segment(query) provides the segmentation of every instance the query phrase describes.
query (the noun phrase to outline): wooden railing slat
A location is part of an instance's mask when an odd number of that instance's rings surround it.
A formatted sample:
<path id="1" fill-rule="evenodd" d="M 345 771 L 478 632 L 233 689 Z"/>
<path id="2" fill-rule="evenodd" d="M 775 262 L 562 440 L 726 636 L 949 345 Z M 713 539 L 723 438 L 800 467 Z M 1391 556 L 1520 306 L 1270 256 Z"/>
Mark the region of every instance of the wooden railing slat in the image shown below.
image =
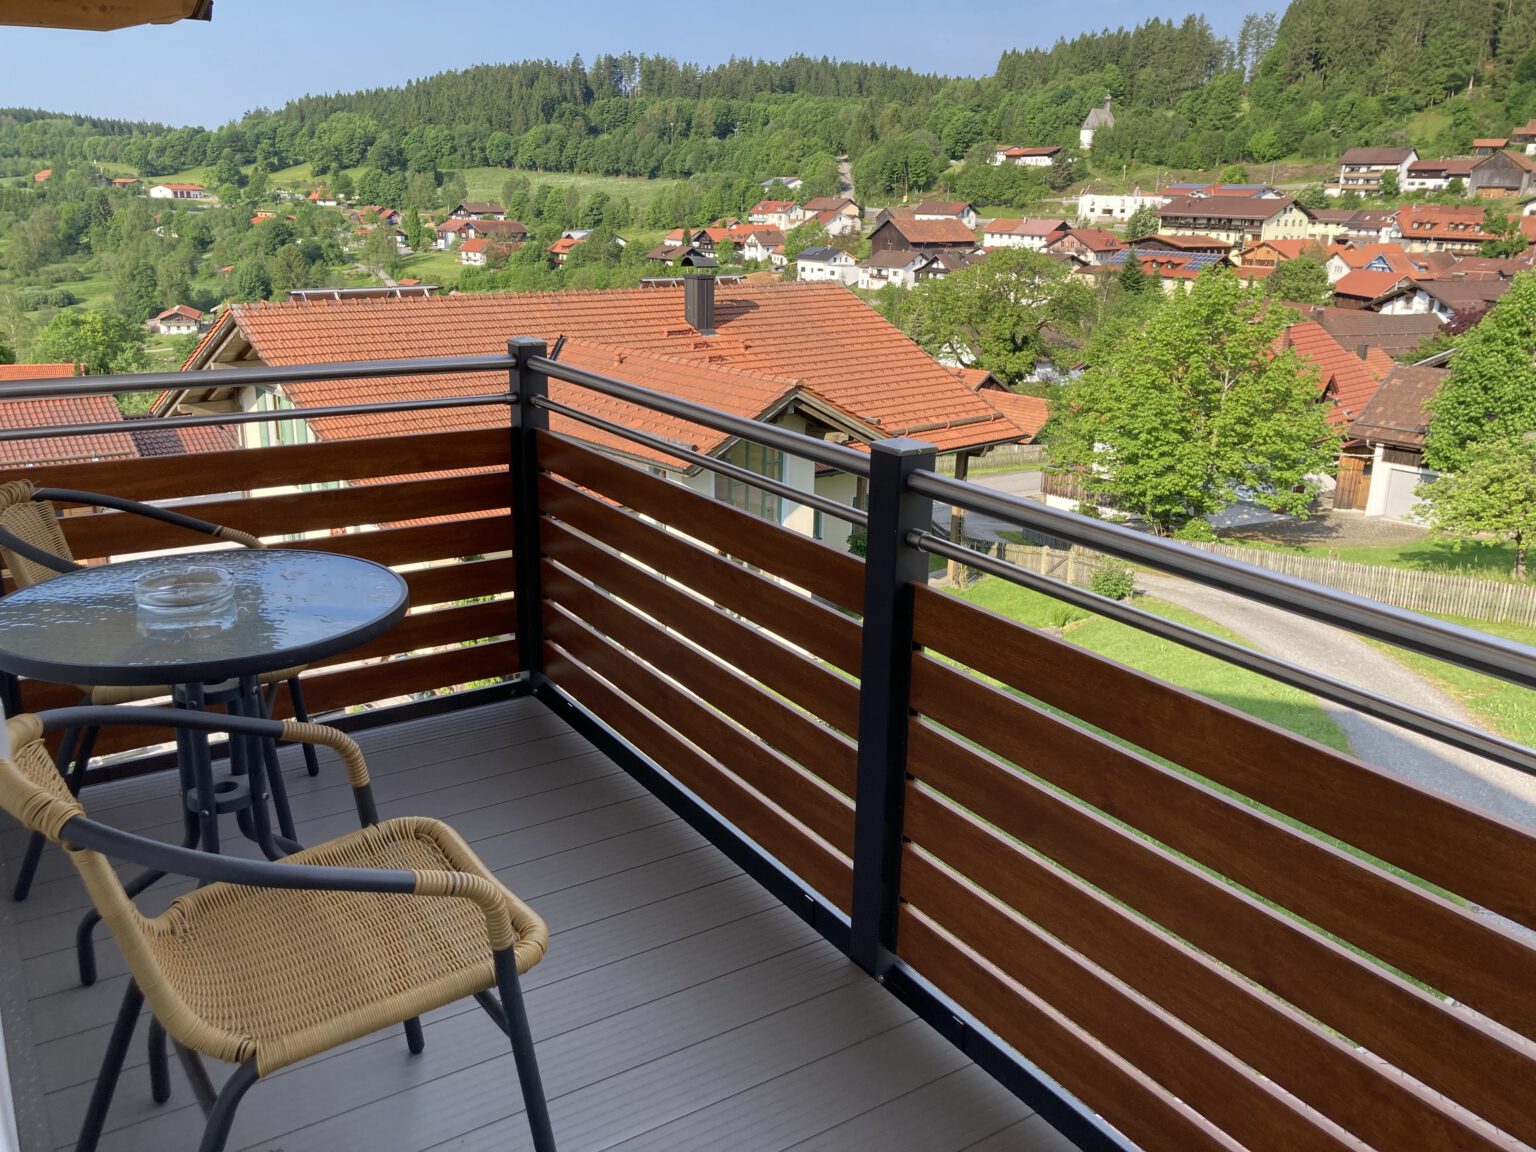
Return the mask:
<path id="1" fill-rule="evenodd" d="M 943 896 L 919 884 L 934 867 L 916 849 L 931 854 L 1181 1020 L 1369 1144 L 1382 1149 L 1414 1148 L 1420 1152 L 1460 1152 L 1510 1146 L 1442 1110 L 1437 1096 L 1391 1073 L 1313 1022 L 1189 948 L 1076 879 L 1028 853 L 984 823 L 911 784 L 906 799 L 906 832 L 914 843 L 905 849 L 902 878 L 902 894 L 939 922 L 950 922 Z"/>
<path id="2" fill-rule="evenodd" d="M 915 626 L 918 643 L 1109 732 L 1504 915 L 1536 928 L 1536 870 L 1530 866 L 1536 840 L 1519 828 L 1249 716 L 940 592 L 917 588 Z"/>
<path id="3" fill-rule="evenodd" d="M 853 557 L 774 524 L 617 461 L 558 435 L 540 432 L 538 439 L 539 463 L 545 469 L 726 552 L 843 607 L 861 613 L 863 604 L 862 564 Z"/>

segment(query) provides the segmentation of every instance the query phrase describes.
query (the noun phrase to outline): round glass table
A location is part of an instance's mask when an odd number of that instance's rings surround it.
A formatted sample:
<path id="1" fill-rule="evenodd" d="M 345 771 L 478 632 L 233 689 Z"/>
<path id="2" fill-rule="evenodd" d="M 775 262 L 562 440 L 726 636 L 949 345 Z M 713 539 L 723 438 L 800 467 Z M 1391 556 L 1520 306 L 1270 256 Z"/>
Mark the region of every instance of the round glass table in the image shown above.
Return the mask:
<path id="1" fill-rule="evenodd" d="M 240 549 L 138 559 L 68 572 L 0 598 L 0 670 L 36 679 L 86 686 L 171 685 L 178 706 L 202 707 L 206 686 L 234 682 L 240 707 L 256 715 L 259 674 L 311 663 L 350 650 L 386 632 L 404 616 L 409 601 L 404 580 L 382 565 L 350 556 L 291 549 Z M 242 812 L 242 827 L 272 856 L 275 850 L 265 804 L 266 784 L 261 755 L 230 753 L 242 780 L 214 780 L 205 735 L 178 746 L 188 809 L 200 826 L 197 837 L 205 850 L 218 851 L 217 815 L 222 811 Z M 216 602 L 169 610 L 147 601 L 144 578 L 192 569 L 216 569 L 229 577 Z"/>

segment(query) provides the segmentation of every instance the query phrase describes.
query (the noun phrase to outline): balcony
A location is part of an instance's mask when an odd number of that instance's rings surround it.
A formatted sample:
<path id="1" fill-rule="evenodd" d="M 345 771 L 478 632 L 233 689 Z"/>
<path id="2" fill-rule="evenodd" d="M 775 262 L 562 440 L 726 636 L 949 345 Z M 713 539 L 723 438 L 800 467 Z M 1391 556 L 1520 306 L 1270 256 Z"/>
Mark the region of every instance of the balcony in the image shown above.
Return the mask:
<path id="1" fill-rule="evenodd" d="M 310 709 L 358 732 L 375 768 L 384 813 L 444 815 L 552 924 L 552 952 L 528 981 L 530 1011 L 562 1148 L 1044 1149 L 1515 1149 L 1536 1142 L 1532 1071 L 1536 841 L 1523 829 L 926 586 L 931 554 L 1030 586 L 1529 772 L 1536 753 L 967 550 L 931 532 L 933 502 L 970 509 L 1524 684 L 1536 684 L 1536 652 L 942 477 L 924 445 L 889 440 L 865 452 L 722 414 L 550 360 L 537 345 L 514 344 L 506 356 L 220 371 L 220 382 L 482 374 L 480 394 L 302 414 L 363 416 L 458 404 L 477 416 L 459 431 L 27 470 L 28 479 L 198 507 L 282 546 L 351 553 L 398 567 L 410 584 L 414 611 L 388 636 L 306 674 Z M 452 1008 L 428 1020 L 426 1054 L 412 1059 L 396 1035 L 375 1036 L 258 1084 L 239 1121 L 232 1149 L 523 1147 L 519 1105 L 494 1028 Z M 29 902 L 0 907 L 0 1006 L 23 1149 L 69 1146 L 124 976 L 106 949 L 98 986 L 76 987 L 66 949 L 84 893 L 53 852 Z M 171 836 L 175 797 L 153 730 L 113 729 L 86 806 L 108 822 Z M 863 482 L 867 512 L 635 430 L 639 408 L 700 424 Z M 861 560 L 652 473 L 659 466 L 718 476 L 868 531 Z M 104 1149 L 183 1147 L 201 1123 L 183 1082 L 165 1107 L 150 1103 L 140 1052 L 121 1083 Z M 65 517 L 78 557 L 110 557 L 185 543 L 107 514 Z M 304 839 L 345 831 L 340 774 L 289 772 Z M 184 384 L 170 376 L 7 385 L 0 398 Z M 29 710 L 74 702 L 69 687 L 23 682 L 19 696 Z M 292 410 L 207 415 L 205 423 L 293 421 Z M 80 428 L 0 432 L 7 439 L 87 434 Z M 0 855 L 14 862 L 23 838 L 7 826 Z M 178 890 L 168 883 L 144 898 L 157 909 Z"/>

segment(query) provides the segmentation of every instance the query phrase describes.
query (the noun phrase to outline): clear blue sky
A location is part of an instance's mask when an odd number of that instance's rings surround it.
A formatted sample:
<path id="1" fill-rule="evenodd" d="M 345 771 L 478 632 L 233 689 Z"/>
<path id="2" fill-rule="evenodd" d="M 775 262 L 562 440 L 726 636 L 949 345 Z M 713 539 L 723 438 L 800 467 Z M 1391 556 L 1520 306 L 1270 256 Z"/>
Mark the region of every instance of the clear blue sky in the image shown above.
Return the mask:
<path id="1" fill-rule="evenodd" d="M 828 7 L 823 20 L 814 8 L 756 10 L 750 5 L 646 4 L 615 0 L 520 5 L 469 0 L 445 6 L 384 0 L 362 3 L 310 0 L 215 0 L 214 20 L 97 33 L 0 27 L 0 105 L 214 127 L 257 107 L 275 107 L 304 94 L 386 86 L 480 63 L 635 51 L 712 65 L 734 55 L 776 59 L 798 52 L 837 58 L 875 60 L 953 76 L 991 73 L 1002 50 L 1012 47 L 1048 46 L 1059 37 L 1161 17 L 1177 20 L 1202 8 L 1218 35 L 1234 36 L 1246 9 L 1283 11 L 1284 1 L 1218 6 L 1206 0 L 1107 0 L 1090 6 L 1021 4 L 1016 0 L 979 0 L 951 9 L 915 0 Z M 861 17 L 862 28 L 843 30 L 849 15 Z M 789 12 L 789 18 L 774 22 L 768 12 Z M 732 31 L 737 21 L 750 32 Z"/>

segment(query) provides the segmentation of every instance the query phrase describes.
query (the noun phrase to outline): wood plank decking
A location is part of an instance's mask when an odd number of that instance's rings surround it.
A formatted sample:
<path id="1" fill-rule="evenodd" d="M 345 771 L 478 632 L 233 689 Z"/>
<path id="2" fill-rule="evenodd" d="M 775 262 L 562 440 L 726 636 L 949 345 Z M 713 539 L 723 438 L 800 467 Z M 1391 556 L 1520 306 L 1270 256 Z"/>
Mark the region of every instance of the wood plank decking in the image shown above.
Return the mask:
<path id="1" fill-rule="evenodd" d="M 881 989 L 540 703 L 526 698 L 364 733 L 382 816 L 431 815 L 449 820 L 506 883 L 538 909 L 553 929 L 550 954 L 524 982 L 558 1141 L 563 1150 L 844 1150 L 898 1147 L 925 1152 L 1060 1152 L 1070 1145 Z M 427 1052 L 413 1059 L 398 1032 L 380 1033 L 275 1075 L 245 1098 L 229 1147 L 254 1152 L 318 1152 L 528 1148 L 529 1141 L 505 1039 L 470 1001 L 426 1018 Z M 77 985 L 71 938 L 86 895 L 61 853 L 49 850 L 30 900 L 18 905 L 0 895 L 0 1000 L 23 1152 L 71 1148 L 127 976 L 110 940 L 99 943 L 101 978 L 92 989 Z M 109 1118 L 102 1152 L 159 1152 L 195 1148 L 203 1121 L 173 1060 L 174 1096 L 164 1107 L 150 1101 L 141 1027 Z M 94 788 L 85 797 L 89 811 L 104 822 L 169 839 L 179 835 L 174 782 L 163 775 Z M 291 756 L 285 763 L 302 841 L 312 843 L 356 827 L 343 772 L 333 760 L 312 780 Z M 7 894 L 25 834 L 0 815 L 0 878 Z M 186 884 L 164 883 L 140 900 L 145 911 L 159 911 Z"/>

